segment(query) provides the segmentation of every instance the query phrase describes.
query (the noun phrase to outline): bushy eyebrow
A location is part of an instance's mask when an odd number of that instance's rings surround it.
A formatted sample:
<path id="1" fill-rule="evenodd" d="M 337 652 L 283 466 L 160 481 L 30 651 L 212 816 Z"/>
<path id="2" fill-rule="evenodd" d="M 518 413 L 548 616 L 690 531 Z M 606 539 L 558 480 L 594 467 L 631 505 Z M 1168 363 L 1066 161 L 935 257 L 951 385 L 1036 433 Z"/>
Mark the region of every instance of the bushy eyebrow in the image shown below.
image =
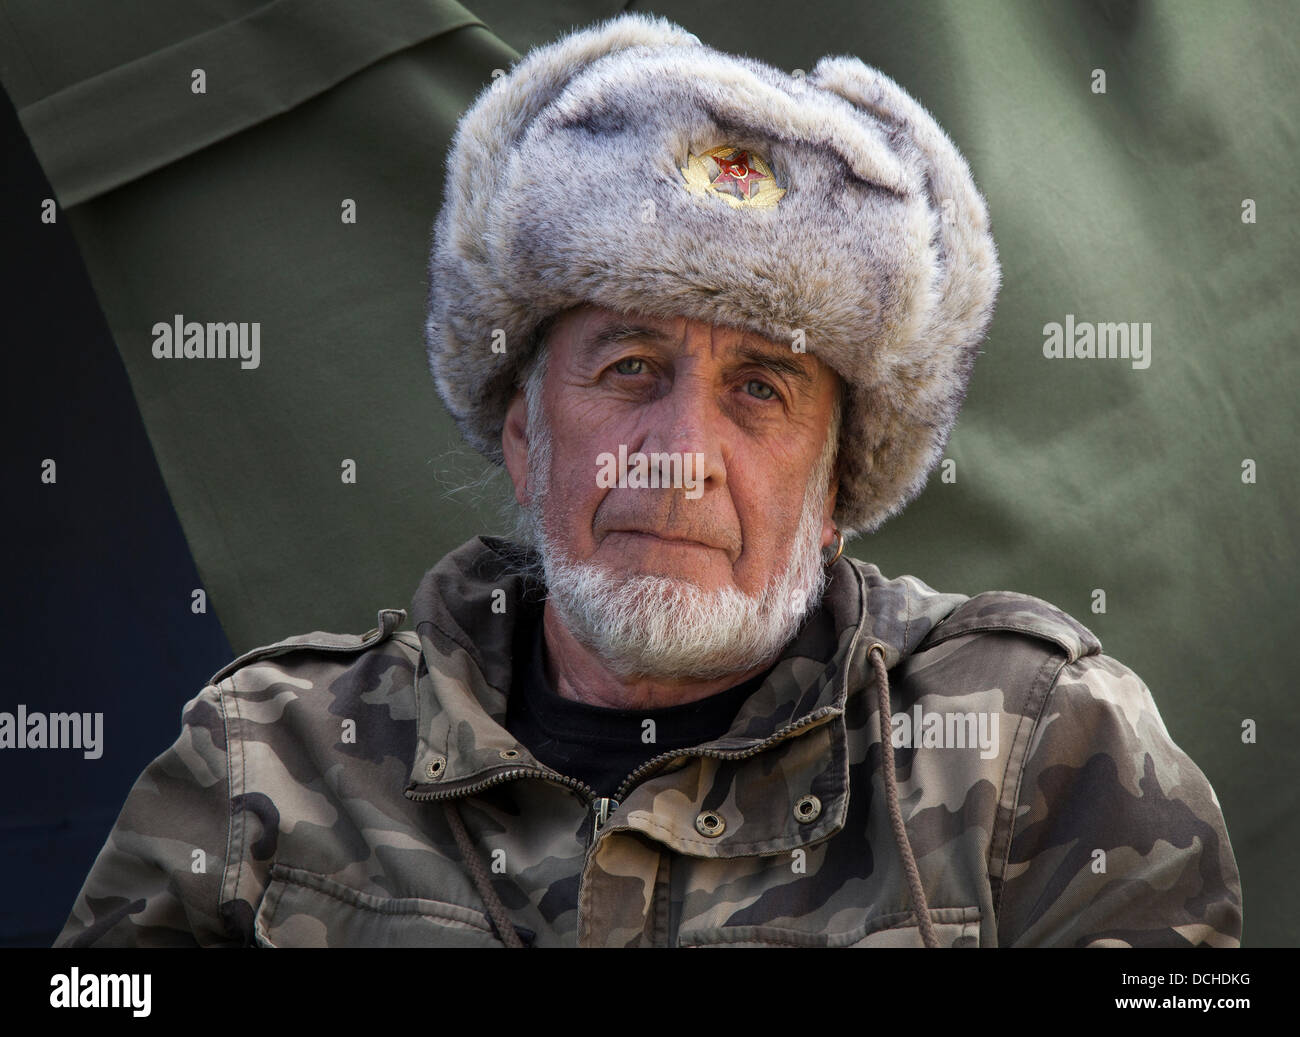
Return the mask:
<path id="1" fill-rule="evenodd" d="M 609 348 L 629 339 L 636 338 L 643 339 L 660 344 L 673 344 L 677 339 L 662 330 L 646 325 L 625 321 L 616 321 L 608 324 L 588 339 L 585 350 L 594 357 Z"/>
<path id="2" fill-rule="evenodd" d="M 813 389 L 814 377 L 808 367 L 787 356 L 772 353 L 748 346 L 741 346 L 737 351 L 737 355 L 742 361 L 789 377 L 798 382 L 805 391 Z"/>
<path id="3" fill-rule="evenodd" d="M 674 336 L 654 327 L 630 321 L 613 321 L 588 339 L 586 352 L 591 356 L 597 356 L 604 351 L 630 339 L 640 339 L 660 345 L 676 345 L 679 340 Z M 752 365 L 793 379 L 804 392 L 812 391 L 815 380 L 813 374 L 807 366 L 790 357 L 774 353 L 749 345 L 741 345 L 736 351 L 736 358 L 739 363 Z"/>

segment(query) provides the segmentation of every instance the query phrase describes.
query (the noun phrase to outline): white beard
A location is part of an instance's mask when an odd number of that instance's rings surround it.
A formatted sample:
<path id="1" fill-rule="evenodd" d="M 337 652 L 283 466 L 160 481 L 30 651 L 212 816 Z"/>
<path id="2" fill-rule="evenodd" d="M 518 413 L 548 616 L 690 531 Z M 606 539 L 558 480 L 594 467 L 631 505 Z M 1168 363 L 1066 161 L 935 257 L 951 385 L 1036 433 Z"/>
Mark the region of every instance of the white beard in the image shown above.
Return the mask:
<path id="1" fill-rule="evenodd" d="M 532 492 L 526 514 L 527 527 L 541 559 L 548 600 L 573 636 L 602 659 L 611 672 L 622 678 L 635 676 L 661 680 L 710 679 L 745 672 L 771 660 L 796 634 L 806 613 L 819 604 L 827 580 L 820 549 L 822 510 L 833 466 L 835 438 L 830 438 L 808 486 L 788 563 L 753 597 L 734 587 L 706 591 L 689 581 L 658 575 L 624 575 L 613 573 L 597 562 L 574 562 L 546 525 L 545 508 L 551 463 L 551 436 L 539 407 L 530 407 L 529 485 Z"/>

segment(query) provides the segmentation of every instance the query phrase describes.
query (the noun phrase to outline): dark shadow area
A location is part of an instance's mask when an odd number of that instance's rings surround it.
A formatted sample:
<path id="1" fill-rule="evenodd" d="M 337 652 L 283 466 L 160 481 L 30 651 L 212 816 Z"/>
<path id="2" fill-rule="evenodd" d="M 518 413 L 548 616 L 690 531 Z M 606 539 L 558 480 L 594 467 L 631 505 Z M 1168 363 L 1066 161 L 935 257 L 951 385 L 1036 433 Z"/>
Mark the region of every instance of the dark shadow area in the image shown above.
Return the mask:
<path id="1" fill-rule="evenodd" d="M 87 759 L 84 748 L 0 749 L 0 886 L 7 894 L 0 909 L 0 945 L 49 945 L 59 932 L 136 776 L 178 736 L 182 706 L 232 654 L 214 612 L 194 614 L 190 596 L 201 583 L 157 465 L 128 380 L 62 211 L 52 225 L 41 221 L 42 200 L 53 196 L 7 96 L 0 92 L 0 130 L 4 159 L 0 180 L 0 250 L 6 397 L 4 541 L 8 549 L 0 669 L 0 712 L 103 714 L 99 758 Z M 55 483 L 41 481 L 44 460 L 55 461 Z"/>

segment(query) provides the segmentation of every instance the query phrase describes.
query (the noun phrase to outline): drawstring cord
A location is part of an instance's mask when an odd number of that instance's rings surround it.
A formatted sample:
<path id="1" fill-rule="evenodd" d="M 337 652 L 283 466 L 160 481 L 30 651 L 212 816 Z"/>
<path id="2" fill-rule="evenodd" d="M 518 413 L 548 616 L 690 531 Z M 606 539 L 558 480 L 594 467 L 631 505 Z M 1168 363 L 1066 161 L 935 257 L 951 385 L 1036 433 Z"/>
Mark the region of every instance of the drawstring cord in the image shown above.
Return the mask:
<path id="1" fill-rule="evenodd" d="M 446 817 L 465 864 L 477 889 L 487 908 L 488 914 L 498 937 L 507 947 L 520 947 L 524 946 L 509 919 L 503 903 L 493 888 L 482 860 L 472 843 L 453 800 L 445 800 L 443 804 Z"/>
<path id="2" fill-rule="evenodd" d="M 875 642 L 867 652 L 875 671 L 878 694 L 878 713 L 882 753 L 882 767 L 888 810 L 896 843 L 900 852 L 921 936 L 926 947 L 939 947 L 940 943 L 934 931 L 917 865 L 906 834 L 898 798 L 895 763 L 890 726 L 890 709 L 889 686 L 884 660 L 884 646 Z"/>

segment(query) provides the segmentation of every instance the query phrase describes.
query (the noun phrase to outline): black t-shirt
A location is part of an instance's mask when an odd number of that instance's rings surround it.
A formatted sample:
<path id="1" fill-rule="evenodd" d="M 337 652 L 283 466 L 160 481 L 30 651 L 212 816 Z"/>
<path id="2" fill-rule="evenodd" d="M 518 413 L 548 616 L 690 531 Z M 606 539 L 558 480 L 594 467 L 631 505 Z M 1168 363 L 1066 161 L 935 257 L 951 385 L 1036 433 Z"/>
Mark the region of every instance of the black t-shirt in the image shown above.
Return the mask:
<path id="1" fill-rule="evenodd" d="M 536 607 L 521 616 L 514 644 L 516 662 L 505 727 L 543 764 L 592 787 L 600 796 L 613 797 L 627 776 L 651 758 L 672 750 L 693 747 L 721 736 L 729 729 L 743 703 L 761 684 L 770 670 L 731 688 L 687 704 L 654 709 L 622 709 L 595 706 L 562 698 L 552 687 L 545 672 L 542 610 Z"/>

